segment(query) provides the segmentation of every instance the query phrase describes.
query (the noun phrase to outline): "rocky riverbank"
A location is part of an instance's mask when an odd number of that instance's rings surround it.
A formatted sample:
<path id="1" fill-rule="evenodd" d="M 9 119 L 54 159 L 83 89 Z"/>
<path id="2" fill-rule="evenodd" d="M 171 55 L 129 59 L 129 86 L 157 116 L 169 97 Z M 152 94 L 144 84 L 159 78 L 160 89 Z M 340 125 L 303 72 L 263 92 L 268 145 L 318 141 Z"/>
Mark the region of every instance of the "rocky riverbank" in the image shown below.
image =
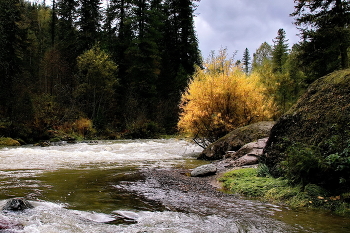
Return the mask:
<path id="1" fill-rule="evenodd" d="M 218 211 L 230 211 L 225 204 L 233 205 L 237 200 L 237 195 L 224 192 L 217 180 L 221 173 L 215 175 L 203 177 L 191 177 L 190 173 L 193 169 L 175 168 L 168 168 L 166 169 L 146 169 L 141 172 L 141 180 L 134 182 L 127 182 L 118 185 L 119 188 L 134 192 L 148 200 L 155 202 L 164 207 L 165 209 L 173 211 L 180 211 L 202 213 L 202 212 L 207 214 L 211 212 L 214 214 Z M 247 200 L 239 200 L 243 202 L 250 202 Z M 218 206 L 218 208 L 213 208 L 213 206 Z"/>

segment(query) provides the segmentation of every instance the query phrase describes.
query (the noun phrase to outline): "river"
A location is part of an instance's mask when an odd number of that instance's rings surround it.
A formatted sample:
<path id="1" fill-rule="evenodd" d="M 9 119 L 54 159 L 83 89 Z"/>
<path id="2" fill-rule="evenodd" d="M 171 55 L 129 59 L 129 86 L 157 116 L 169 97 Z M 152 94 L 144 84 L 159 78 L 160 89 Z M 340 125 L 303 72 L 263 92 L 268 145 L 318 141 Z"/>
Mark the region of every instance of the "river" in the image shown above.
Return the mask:
<path id="1" fill-rule="evenodd" d="M 19 212 L 0 212 L 0 219 L 17 224 L 12 230 L 0 230 L 0 232 L 52 233 L 57 232 L 163 232 L 250 232 L 350 232 L 350 220 L 321 211 L 301 210 L 291 210 L 286 207 L 268 204 L 253 200 L 245 200 L 232 195 L 210 195 L 204 192 L 196 192 L 189 187 L 185 190 L 174 188 L 177 184 L 168 185 L 145 175 L 168 171 L 185 176 L 179 172 L 207 163 L 195 159 L 202 148 L 184 140 L 168 139 L 158 140 L 136 140 L 102 141 L 91 143 L 63 144 L 47 147 L 24 146 L 11 148 L 1 148 L 0 153 L 0 208 L 12 197 L 25 197 L 31 202 L 34 208 Z"/>

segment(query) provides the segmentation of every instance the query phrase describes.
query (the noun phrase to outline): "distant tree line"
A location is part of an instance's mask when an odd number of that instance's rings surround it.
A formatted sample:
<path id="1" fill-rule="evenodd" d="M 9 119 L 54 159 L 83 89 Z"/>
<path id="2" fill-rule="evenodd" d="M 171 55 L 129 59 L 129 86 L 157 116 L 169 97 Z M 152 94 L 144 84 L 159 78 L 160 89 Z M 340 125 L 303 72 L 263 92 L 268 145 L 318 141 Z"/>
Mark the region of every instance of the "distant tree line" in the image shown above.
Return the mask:
<path id="1" fill-rule="evenodd" d="M 235 77 L 248 78 L 245 83 L 250 85 L 253 80 L 259 90 L 255 95 L 263 94 L 269 106 L 269 116 L 276 119 L 288 110 L 312 81 L 335 70 L 349 68 L 348 50 L 350 45 L 349 25 L 350 21 L 350 2 L 343 0 L 295 0 L 295 10 L 291 15 L 301 31 L 301 42 L 290 47 L 284 29 L 279 29 L 271 45 L 265 42 L 251 56 L 246 48 L 241 62 L 227 58 L 226 50 L 221 50 L 219 55 L 211 54 L 206 62 L 202 63 L 193 21 L 197 0 L 109 0 L 104 6 L 101 0 L 54 0 L 51 7 L 22 0 L 0 0 L 0 136 L 9 136 L 33 141 L 50 137 L 50 133 L 57 131 L 73 132 L 83 132 L 84 136 L 113 138 L 124 137 L 138 138 L 154 137 L 161 133 L 175 133 L 184 124 L 191 128 L 186 130 L 200 136 L 214 139 L 242 123 L 234 122 L 233 118 L 226 116 L 244 117 L 228 111 L 227 105 L 237 112 L 243 112 L 229 105 L 220 102 L 226 109 L 216 108 L 213 114 L 206 114 L 206 124 L 193 126 L 188 117 L 185 124 L 181 123 L 186 111 L 192 114 L 200 106 L 189 107 L 188 87 L 195 86 L 191 81 L 197 81 L 206 86 L 201 77 L 209 75 L 216 66 L 228 67 L 236 72 L 243 71 Z M 214 89 L 199 87 L 194 93 Z M 245 94 L 243 89 L 231 89 Z M 217 88 L 225 93 L 233 91 Z M 213 124 L 215 129 L 204 129 Z M 215 105 L 213 97 L 212 103 L 203 107 Z M 215 84 L 220 79 L 212 79 Z M 201 109 L 196 116 L 203 114 Z M 193 132 L 199 128 L 201 132 Z M 216 98 L 220 101 L 226 98 Z"/>
<path id="2" fill-rule="evenodd" d="M 114 138 L 121 132 L 128 137 L 154 137 L 156 133 L 175 133 L 179 110 L 178 106 L 181 96 L 195 70 L 195 65 L 201 65 L 201 57 L 195 32 L 193 18 L 197 0 L 110 0 L 107 5 L 102 5 L 102 0 L 54 0 L 52 6 L 19 0 L 0 0 L 0 135 L 23 138 L 32 141 L 49 137 L 47 132 L 71 128 L 81 119 L 91 120 L 95 129 L 94 134 Z"/>

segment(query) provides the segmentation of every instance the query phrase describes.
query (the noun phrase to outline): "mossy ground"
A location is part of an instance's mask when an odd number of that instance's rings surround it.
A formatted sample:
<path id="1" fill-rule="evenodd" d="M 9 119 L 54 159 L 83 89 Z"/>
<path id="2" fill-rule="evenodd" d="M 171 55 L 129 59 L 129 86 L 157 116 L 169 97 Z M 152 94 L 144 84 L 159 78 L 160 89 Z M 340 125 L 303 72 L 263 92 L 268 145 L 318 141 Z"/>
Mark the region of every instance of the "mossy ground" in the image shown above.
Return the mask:
<path id="1" fill-rule="evenodd" d="M 18 141 L 11 138 L 5 137 L 0 137 L 0 146 L 20 146 L 20 143 Z"/>
<path id="2" fill-rule="evenodd" d="M 283 176 L 296 183 L 302 183 L 303 185 L 316 184 L 325 188 L 331 191 L 331 195 L 336 196 L 342 193 L 350 191 L 350 77 L 350 69 L 334 72 L 317 80 L 309 86 L 307 91 L 289 111 L 279 118 L 277 122 L 272 129 L 269 139 L 264 150 L 264 154 L 260 157 L 260 161 L 268 166 L 274 177 Z"/>
<path id="3" fill-rule="evenodd" d="M 329 196 L 327 191 L 316 185 L 310 184 L 304 187 L 301 185 L 291 185 L 286 179 L 280 178 L 273 178 L 269 176 L 259 177 L 257 168 L 246 168 L 229 171 L 218 179 L 223 183 L 224 188 L 234 193 L 242 195 L 249 198 L 253 198 L 272 203 L 286 205 L 292 208 L 309 208 L 329 210 L 340 215 L 350 217 L 350 204 L 346 202 L 347 196 L 349 193 L 338 196 Z"/>

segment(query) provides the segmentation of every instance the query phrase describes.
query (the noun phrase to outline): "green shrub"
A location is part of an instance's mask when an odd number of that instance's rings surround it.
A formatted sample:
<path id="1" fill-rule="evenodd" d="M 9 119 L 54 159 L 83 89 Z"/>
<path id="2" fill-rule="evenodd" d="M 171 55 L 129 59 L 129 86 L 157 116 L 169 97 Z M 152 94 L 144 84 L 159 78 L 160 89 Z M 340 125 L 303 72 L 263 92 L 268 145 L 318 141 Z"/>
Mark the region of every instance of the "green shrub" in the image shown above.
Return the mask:
<path id="1" fill-rule="evenodd" d="M 307 184 L 304 188 L 304 192 L 308 194 L 310 196 L 314 197 L 321 196 L 323 197 L 329 195 L 328 191 L 321 187 L 315 184 Z"/>
<path id="2" fill-rule="evenodd" d="M 325 158 L 325 162 L 328 167 L 328 170 L 331 170 L 336 176 L 335 178 L 338 180 L 339 184 L 343 184 L 345 186 L 349 186 L 350 180 L 350 140 L 348 140 L 347 143 L 347 147 L 343 149 L 343 151 L 339 153 L 336 153 L 329 155 Z"/>
<path id="3" fill-rule="evenodd" d="M 286 178 L 287 178 L 294 183 L 301 183 L 305 185 L 309 183 L 318 183 L 323 178 L 321 178 L 324 173 L 324 159 L 319 151 L 317 147 L 310 147 L 305 145 L 299 144 L 294 144 L 288 148 L 287 152 L 287 156 L 285 160 L 281 162 L 280 167 L 282 171 Z"/>
<path id="4" fill-rule="evenodd" d="M 318 185 L 330 190 L 334 190 L 340 192 L 349 188 L 350 184 L 350 141 L 348 142 L 348 146 L 343 149 L 340 153 L 327 154 L 323 148 L 327 147 L 329 152 L 330 151 L 334 150 L 335 140 L 338 137 L 331 137 L 332 140 L 329 140 L 320 147 L 314 146 L 309 146 L 301 144 L 294 144 L 288 148 L 286 159 L 280 163 L 280 168 L 284 176 L 295 183 L 299 183 L 306 185 L 310 183 Z"/>
<path id="5" fill-rule="evenodd" d="M 158 138 L 163 131 L 162 128 L 160 128 L 158 124 L 152 121 L 143 121 L 145 122 L 140 121 L 132 124 L 128 126 L 127 131 L 122 137 L 135 139 L 138 138 L 144 138 L 142 139 L 149 138 Z"/>
<path id="6" fill-rule="evenodd" d="M 258 165 L 257 172 L 257 176 L 260 177 L 272 177 L 271 173 L 270 175 L 270 170 L 268 166 L 265 164 L 261 163 Z"/>
<path id="7" fill-rule="evenodd" d="M 0 140 L 0 146 L 19 146 L 21 145 L 18 141 L 11 138 L 5 137 L 1 137 Z"/>

